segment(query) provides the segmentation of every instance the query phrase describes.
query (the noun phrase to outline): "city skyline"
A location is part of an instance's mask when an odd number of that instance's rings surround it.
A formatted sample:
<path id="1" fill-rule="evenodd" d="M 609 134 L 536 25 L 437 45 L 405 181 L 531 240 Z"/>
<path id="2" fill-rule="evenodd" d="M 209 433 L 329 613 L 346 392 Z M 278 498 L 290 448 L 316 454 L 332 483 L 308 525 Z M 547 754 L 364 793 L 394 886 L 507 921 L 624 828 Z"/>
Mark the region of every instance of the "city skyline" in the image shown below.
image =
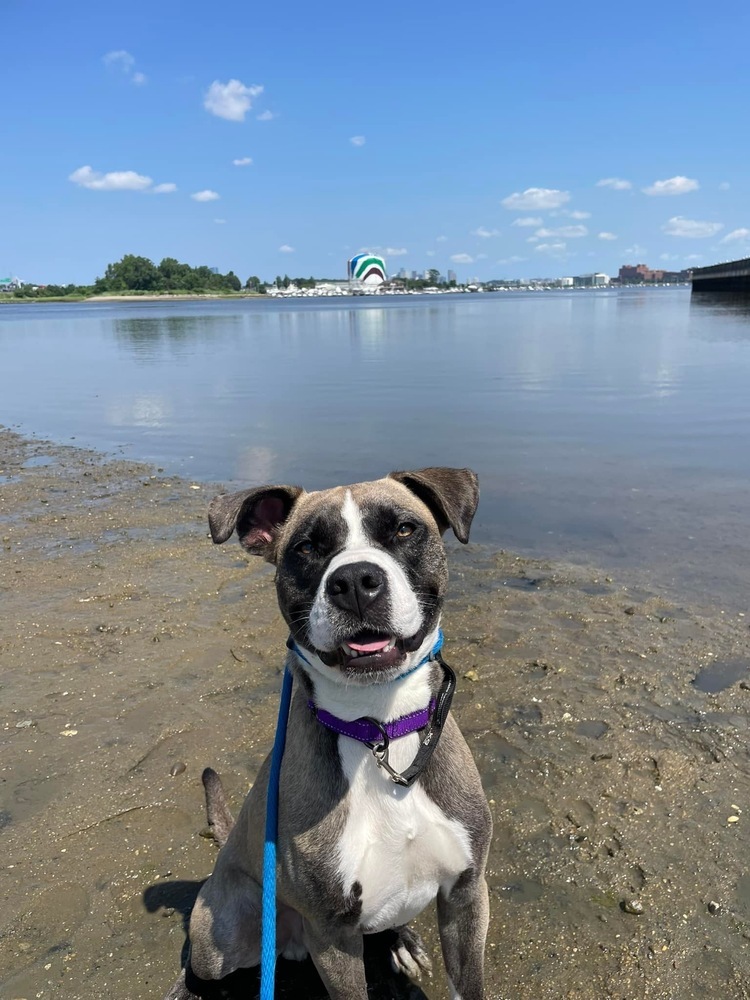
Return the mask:
<path id="1" fill-rule="evenodd" d="M 401 10 L 396 31 L 371 32 L 367 11 L 333 3 L 325 14 L 292 0 L 281 27 L 263 20 L 252 31 L 230 30 L 246 18 L 245 7 L 231 0 L 220 19 L 206 19 L 197 4 L 168 0 L 157 9 L 136 0 L 125 11 L 83 1 L 72 10 L 41 0 L 30 32 L 25 5 L 14 0 L 4 10 L 3 30 L 9 40 L 0 71 L 6 92 L 20 95 L 4 108 L 4 132 L 14 140 L 0 151 L 0 175 L 6 195 L 0 245 L 0 273 L 57 283 L 91 283 L 108 262 L 131 252 L 157 261 L 167 256 L 247 274 L 338 274 L 343 260 L 367 249 L 385 257 L 390 271 L 454 270 L 458 280 L 602 271 L 614 275 L 625 260 L 672 270 L 750 256 L 750 182 L 746 170 L 748 139 L 735 123 L 744 119 L 743 84 L 750 81 L 743 42 L 749 10 L 716 11 L 701 27 L 674 1 L 650 13 L 648 27 L 614 9 L 598 8 L 596 18 L 566 18 L 547 0 L 540 3 L 526 44 L 517 46 L 508 12 L 485 2 L 467 20 L 440 2 L 427 15 Z"/>

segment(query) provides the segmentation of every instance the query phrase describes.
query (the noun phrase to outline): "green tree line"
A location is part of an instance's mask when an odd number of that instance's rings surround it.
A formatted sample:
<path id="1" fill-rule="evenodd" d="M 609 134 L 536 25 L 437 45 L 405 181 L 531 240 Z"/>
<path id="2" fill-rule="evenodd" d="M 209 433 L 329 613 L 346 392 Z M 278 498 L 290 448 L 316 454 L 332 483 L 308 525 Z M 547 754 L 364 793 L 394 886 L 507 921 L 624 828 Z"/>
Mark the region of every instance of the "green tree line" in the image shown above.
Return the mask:
<path id="1" fill-rule="evenodd" d="M 207 266 L 192 267 L 173 258 L 165 258 L 157 265 L 147 258 L 130 254 L 125 256 L 119 262 L 108 264 L 103 277 L 97 278 L 94 285 L 94 294 L 135 291 L 156 293 L 163 292 L 236 292 L 241 290 L 243 284 L 233 271 L 223 274 L 216 273 Z"/>

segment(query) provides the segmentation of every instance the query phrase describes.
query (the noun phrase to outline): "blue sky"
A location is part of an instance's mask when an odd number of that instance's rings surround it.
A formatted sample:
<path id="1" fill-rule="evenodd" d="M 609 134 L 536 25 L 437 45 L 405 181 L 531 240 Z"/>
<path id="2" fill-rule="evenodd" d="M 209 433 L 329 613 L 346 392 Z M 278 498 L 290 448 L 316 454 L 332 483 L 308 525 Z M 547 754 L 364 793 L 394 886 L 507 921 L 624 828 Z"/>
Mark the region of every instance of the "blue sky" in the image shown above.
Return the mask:
<path id="1" fill-rule="evenodd" d="M 662 1 L 652 6 L 499 2 L 376 5 L 332 2 L 257 6 L 230 0 L 221 5 L 172 0 L 106 5 L 85 0 L 2 0 L 0 74 L 4 97 L 0 136 L 0 273 L 42 282 L 89 282 L 125 253 L 184 260 L 272 279 L 276 274 L 344 276 L 346 257 L 363 248 L 383 251 L 390 269 L 453 268 L 460 278 L 559 275 L 601 270 L 613 274 L 623 262 L 675 268 L 750 255 L 750 142 L 748 128 L 750 5 Z"/>

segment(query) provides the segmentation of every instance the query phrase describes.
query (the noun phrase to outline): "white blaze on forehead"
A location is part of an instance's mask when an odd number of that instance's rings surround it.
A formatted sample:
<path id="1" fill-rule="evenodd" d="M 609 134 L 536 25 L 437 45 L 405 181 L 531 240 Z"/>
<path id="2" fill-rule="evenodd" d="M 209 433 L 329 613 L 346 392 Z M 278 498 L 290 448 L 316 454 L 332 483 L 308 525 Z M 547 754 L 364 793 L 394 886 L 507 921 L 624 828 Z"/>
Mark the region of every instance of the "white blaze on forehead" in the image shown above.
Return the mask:
<path id="1" fill-rule="evenodd" d="M 402 568 L 390 554 L 383 549 L 375 546 L 367 533 L 360 509 L 353 497 L 351 491 L 347 489 L 341 512 L 348 529 L 344 547 L 331 561 L 316 592 L 309 620 L 309 632 L 311 641 L 317 649 L 330 652 L 339 644 L 340 638 L 335 635 L 334 622 L 330 619 L 339 613 L 330 603 L 326 590 L 326 585 L 330 575 L 344 565 L 360 562 L 372 563 L 384 571 L 387 581 L 390 610 L 390 630 L 399 638 L 407 638 L 417 633 L 423 623 L 419 602 Z"/>

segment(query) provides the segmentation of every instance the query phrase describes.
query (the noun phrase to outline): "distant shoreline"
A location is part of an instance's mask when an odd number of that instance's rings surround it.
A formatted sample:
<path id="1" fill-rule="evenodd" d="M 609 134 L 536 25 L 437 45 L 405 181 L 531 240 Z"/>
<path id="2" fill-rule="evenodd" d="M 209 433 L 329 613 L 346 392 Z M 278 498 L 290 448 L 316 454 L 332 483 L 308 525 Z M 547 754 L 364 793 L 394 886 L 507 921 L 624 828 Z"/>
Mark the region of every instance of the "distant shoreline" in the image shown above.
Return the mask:
<path id="1" fill-rule="evenodd" d="M 177 300 L 184 301 L 199 300 L 261 298 L 266 297 L 256 292 L 208 293 L 192 293 L 166 292 L 161 294 L 157 293 L 145 294 L 132 293 L 92 295 L 51 296 L 31 297 L 0 296 L 0 304 L 7 303 L 38 303 L 47 302 L 54 303 L 77 302 L 116 302 Z"/>

